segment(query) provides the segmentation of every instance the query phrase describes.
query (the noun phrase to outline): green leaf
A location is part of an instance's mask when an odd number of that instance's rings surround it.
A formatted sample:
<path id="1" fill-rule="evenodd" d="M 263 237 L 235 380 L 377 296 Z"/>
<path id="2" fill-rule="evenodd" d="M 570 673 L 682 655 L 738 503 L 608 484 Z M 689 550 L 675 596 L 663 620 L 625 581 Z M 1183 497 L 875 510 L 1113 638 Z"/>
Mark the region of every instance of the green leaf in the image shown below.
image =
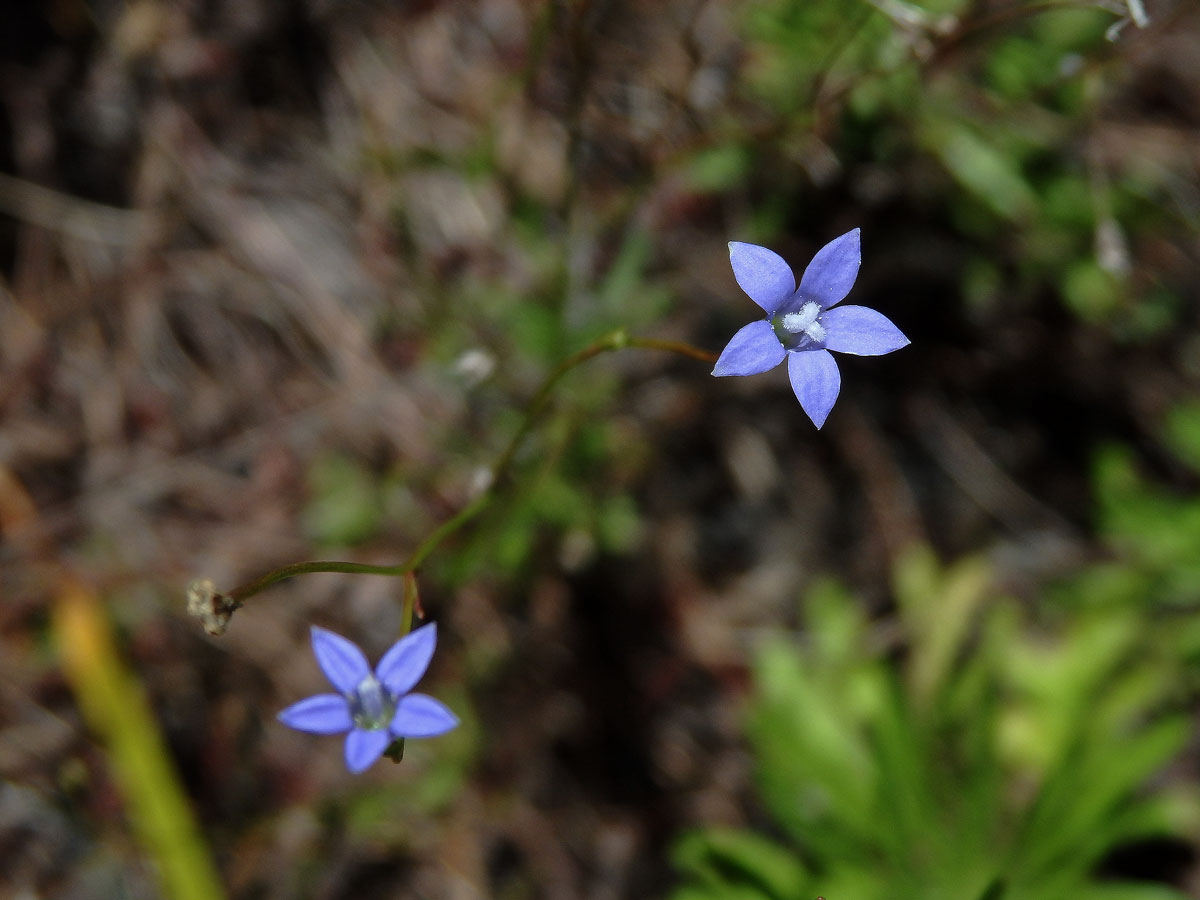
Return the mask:
<path id="1" fill-rule="evenodd" d="M 161 882 L 162 895 L 177 900 L 219 900 L 226 896 L 202 829 L 195 817 L 192 798 L 188 795 L 142 681 L 121 654 L 112 625 L 98 595 L 69 581 L 60 591 L 52 611 L 53 633 L 66 681 L 74 693 L 85 721 L 100 739 L 118 792 L 109 803 L 119 800 L 128 816 L 128 827 Z"/>
<path id="2" fill-rule="evenodd" d="M 1168 412 L 1163 433 L 1164 439 L 1169 449 L 1180 459 L 1186 463 L 1195 471 L 1200 473 L 1200 401 L 1187 401 L 1177 405 Z"/>
<path id="3" fill-rule="evenodd" d="M 841 583 L 831 578 L 817 579 L 804 595 L 801 614 L 808 627 L 814 660 L 822 671 L 826 671 L 839 678 L 863 661 L 863 644 L 867 628 L 865 618 L 854 599 Z"/>
<path id="4" fill-rule="evenodd" d="M 1109 848 L 1108 842 L 1090 840 L 1117 813 L 1119 803 L 1132 795 L 1133 791 L 1180 750 L 1189 733 L 1188 722 L 1181 717 L 1153 724 L 1137 735 L 1105 744 L 1079 742 L 1060 768 L 1047 782 L 1023 842 L 1022 862 L 1027 871 L 1051 870 L 1068 865 L 1087 866 Z"/>
<path id="5" fill-rule="evenodd" d="M 808 884 L 808 873 L 796 855 L 773 841 L 750 832 L 730 829 L 713 828 L 684 835 L 676 844 L 672 853 L 673 864 L 682 872 L 710 888 L 733 884 L 754 892 L 754 896 L 784 900 L 800 896 Z"/>
<path id="6" fill-rule="evenodd" d="M 1066 270 L 1061 280 L 1060 287 L 1066 305 L 1083 320 L 1091 322 L 1100 322 L 1109 318 L 1118 307 L 1121 299 L 1120 285 L 1112 275 L 1101 268 L 1095 259 L 1089 258 L 1074 262 Z"/>
<path id="7" fill-rule="evenodd" d="M 764 799 L 796 840 L 858 841 L 875 830 L 874 788 L 878 774 L 865 741 L 841 698 L 824 691 L 807 675 L 793 648 L 781 642 L 771 642 L 758 653 L 755 663 L 757 693 L 750 718 L 749 731 L 756 753 Z M 828 831 L 812 833 L 810 825 L 833 818 Z"/>
<path id="8" fill-rule="evenodd" d="M 960 652 L 970 624 L 985 597 L 991 582 L 990 568 L 982 558 L 969 558 L 959 561 L 943 575 L 932 552 L 927 548 L 916 548 L 905 554 L 896 564 L 894 584 L 910 643 L 909 673 L 916 702 L 923 706 L 932 703 L 941 691 L 956 656 Z"/>
<path id="9" fill-rule="evenodd" d="M 953 121 L 936 121 L 927 123 L 923 137 L 926 145 L 960 184 L 976 196 L 998 216 L 1011 221 L 1021 222 L 1029 220 L 1037 206 L 1037 197 L 1020 171 L 1019 165 L 1005 150 L 982 138 L 963 124 Z"/>
<path id="10" fill-rule="evenodd" d="M 350 457 L 332 452 L 318 458 L 308 472 L 309 499 L 302 514 L 303 527 L 313 540 L 319 543 L 337 545 L 351 545 L 363 542 L 377 533 L 382 514 L 382 499 L 379 487 L 372 475 L 365 467 Z"/>
<path id="11" fill-rule="evenodd" d="M 750 169 L 753 161 L 749 149 L 735 143 L 731 143 L 702 150 L 693 156 L 687 166 L 687 178 L 694 188 L 701 191 L 718 192 L 735 186 L 741 183 Z"/>

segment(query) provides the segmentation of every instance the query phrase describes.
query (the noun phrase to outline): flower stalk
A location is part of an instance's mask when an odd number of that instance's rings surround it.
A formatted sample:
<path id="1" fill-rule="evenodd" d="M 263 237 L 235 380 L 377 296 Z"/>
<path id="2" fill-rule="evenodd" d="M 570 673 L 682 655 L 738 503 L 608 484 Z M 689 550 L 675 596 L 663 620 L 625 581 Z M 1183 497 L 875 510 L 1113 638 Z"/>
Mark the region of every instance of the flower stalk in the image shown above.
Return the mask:
<path id="1" fill-rule="evenodd" d="M 715 362 L 717 356 L 684 342 L 632 336 L 624 329 L 616 329 L 561 361 L 547 376 L 528 404 L 520 425 L 501 453 L 483 490 L 465 506 L 430 532 L 403 561 L 392 566 L 332 560 L 317 560 L 295 563 L 272 570 L 228 592 L 217 592 L 209 582 L 195 582 L 189 589 L 189 612 L 201 618 L 210 633 L 221 634 L 233 612 L 249 599 L 278 582 L 302 575 L 320 573 L 374 575 L 406 578 L 402 622 L 402 635 L 411 628 L 414 611 L 419 608 L 415 572 L 443 542 L 479 516 L 496 498 L 509 479 L 516 455 L 527 437 L 544 413 L 558 383 L 571 371 L 596 356 L 629 348 L 636 348 L 670 352 L 708 363 Z"/>

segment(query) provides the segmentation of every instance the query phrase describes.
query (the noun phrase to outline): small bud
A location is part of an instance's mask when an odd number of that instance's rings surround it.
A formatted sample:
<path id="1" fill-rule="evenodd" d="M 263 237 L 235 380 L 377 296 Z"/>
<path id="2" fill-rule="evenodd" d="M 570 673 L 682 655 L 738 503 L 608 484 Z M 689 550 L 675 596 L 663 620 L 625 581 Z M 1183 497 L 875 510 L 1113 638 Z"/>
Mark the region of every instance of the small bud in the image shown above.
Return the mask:
<path id="1" fill-rule="evenodd" d="M 187 590 L 187 614 L 198 618 L 204 628 L 210 635 L 218 636 L 224 633 L 232 614 L 240 604 L 216 590 L 212 581 L 208 579 L 200 579 L 189 584 Z"/>

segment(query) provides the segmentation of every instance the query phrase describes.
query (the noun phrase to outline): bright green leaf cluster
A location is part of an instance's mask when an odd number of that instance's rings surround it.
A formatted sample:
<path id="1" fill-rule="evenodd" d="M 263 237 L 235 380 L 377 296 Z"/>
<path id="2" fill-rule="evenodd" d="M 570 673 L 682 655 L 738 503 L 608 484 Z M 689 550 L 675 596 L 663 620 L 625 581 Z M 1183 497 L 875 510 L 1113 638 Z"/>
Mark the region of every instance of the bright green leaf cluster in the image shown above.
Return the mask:
<path id="1" fill-rule="evenodd" d="M 819 585 L 805 597 L 803 640 L 776 638 L 758 652 L 750 727 L 761 799 L 779 829 L 780 839 L 728 830 L 701 830 L 679 842 L 674 859 L 685 879 L 676 899 L 830 897 L 853 900 L 918 897 L 924 900 L 1073 900 L 1096 897 L 1156 900 L 1181 897 L 1164 885 L 1106 881 L 1095 872 L 1113 849 L 1147 837 L 1194 836 L 1196 783 L 1149 787 L 1148 780 L 1182 750 L 1190 730 L 1189 718 L 1171 704 L 1179 678 L 1179 663 L 1154 650 L 1157 638 L 1152 620 L 1131 608 L 1119 617 L 1107 609 L 1079 615 L 1062 628 L 1034 622 L 1020 603 L 995 591 L 987 564 L 973 557 L 944 569 L 928 550 L 915 550 L 902 560 L 894 573 L 899 647 L 886 646 L 851 596 L 834 583 Z"/>

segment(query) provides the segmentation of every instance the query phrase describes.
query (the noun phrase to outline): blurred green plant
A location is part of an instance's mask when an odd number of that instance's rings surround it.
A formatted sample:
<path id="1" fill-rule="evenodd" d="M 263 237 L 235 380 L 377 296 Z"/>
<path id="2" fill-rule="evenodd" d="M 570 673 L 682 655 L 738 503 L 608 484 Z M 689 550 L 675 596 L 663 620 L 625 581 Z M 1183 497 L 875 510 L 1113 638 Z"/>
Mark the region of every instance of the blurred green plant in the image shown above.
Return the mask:
<path id="1" fill-rule="evenodd" d="M 610 374 L 595 370 L 573 375 L 569 402 L 552 410 L 537 435 L 515 461 L 525 472 L 499 509 L 483 518 L 478 528 L 457 552 L 432 563 L 433 568 L 457 584 L 489 572 L 508 579 L 518 576 L 540 552 L 554 548 L 553 536 L 569 538 L 577 556 L 594 550 L 618 553 L 628 551 L 640 532 L 637 513 L 628 492 L 629 476 L 646 455 L 638 435 L 622 432 L 620 422 L 600 413 L 609 411 L 620 382 Z M 507 290 L 502 285 L 478 282 L 446 287 L 460 307 L 476 311 L 468 326 L 444 334 L 437 355 L 448 364 L 481 345 L 505 363 L 487 386 L 474 386 L 478 393 L 501 391 L 516 398 L 512 412 L 497 412 L 492 431 L 506 436 L 518 429 L 529 388 L 528 381 L 562 358 L 564 343 L 584 344 L 618 328 L 633 330 L 650 326 L 664 316 L 674 293 L 650 271 L 655 248 L 652 234 L 632 223 L 614 238 L 592 287 L 565 285 L 570 261 L 545 259 L 536 268 L 536 287 L 522 292 Z M 522 250 L 533 256 L 545 255 L 546 239 L 541 230 L 524 238 Z"/>
<path id="2" fill-rule="evenodd" d="M 1190 719 L 1176 708 L 1179 660 L 1161 649 L 1161 635 L 1152 619 L 1134 608 L 1082 610 L 1055 629 L 1036 621 L 1016 600 L 996 594 L 985 562 L 972 557 L 943 569 L 928 549 L 913 550 L 893 572 L 898 609 L 895 632 L 873 629 L 853 597 L 834 581 L 809 590 L 803 606 L 804 642 L 776 637 L 757 653 L 749 730 L 761 800 L 776 826 L 769 835 L 725 828 L 701 829 L 679 839 L 673 860 L 684 878 L 674 900 L 798 898 L 822 895 L 839 900 L 1078 900 L 1164 900 L 1183 896 L 1165 885 L 1102 879 L 1096 871 L 1114 849 L 1149 837 L 1194 840 L 1200 832 L 1197 784 L 1187 781 L 1147 784 L 1181 750 L 1190 732 Z"/>
<path id="3" fill-rule="evenodd" d="M 309 498 L 302 515 L 305 530 L 314 541 L 323 545 L 352 545 L 364 542 L 374 536 L 380 527 L 383 510 L 382 493 L 374 475 L 367 466 L 347 455 L 338 453 L 327 453 L 314 460 L 307 473 Z"/>
<path id="4" fill-rule="evenodd" d="M 740 138 L 751 150 L 737 156 L 738 135 L 730 135 L 695 161 L 700 183 L 718 183 L 731 172 L 780 171 L 755 155 L 783 155 L 819 184 L 839 171 L 865 166 L 879 186 L 922 193 L 921 203 L 936 206 L 964 238 L 962 280 L 968 297 L 984 266 L 1002 266 L 993 273 L 1004 282 L 986 295 L 1009 310 L 1051 294 L 1083 322 L 1106 326 L 1122 339 L 1137 340 L 1160 334 L 1180 318 L 1177 291 L 1137 268 L 1129 234 L 1141 240 L 1195 227 L 1194 212 L 1172 199 L 1172 167 L 1095 151 L 1105 140 L 1101 110 L 1121 83 L 1120 57 L 1105 36 L 1123 7 L 1103 8 L 1097 3 L 1012 3 L 992 8 L 953 0 L 863 0 L 859 3 L 765 0 L 747 5 L 741 27 L 748 40 L 746 91 L 774 130 L 770 140 Z M 796 208 L 796 195 L 811 193 L 809 184 L 779 184 L 754 215 L 766 222 L 781 222 L 778 207 Z"/>
<path id="5" fill-rule="evenodd" d="M 130 830 L 147 861 L 155 868 L 164 896 L 173 900 L 220 900 L 226 895 L 181 779 L 173 764 L 160 726 L 141 680 L 121 656 L 111 624 L 98 596 L 80 583 L 65 582 L 53 610 L 53 630 L 65 675 L 86 721 L 102 742 L 123 805 L 128 809 Z"/>
<path id="6" fill-rule="evenodd" d="M 1057 588 L 1057 596 L 1071 605 L 1131 602 L 1164 610 L 1183 611 L 1196 608 L 1200 601 L 1200 494 L 1157 482 L 1143 473 L 1133 449 L 1114 444 L 1100 448 L 1094 455 L 1092 478 L 1097 510 L 1097 528 L 1117 557 L 1096 565 Z M 1166 415 L 1160 438 L 1162 445 L 1181 465 L 1181 480 L 1200 478 L 1200 404 L 1193 401 L 1177 405 Z M 1172 638 L 1195 648 L 1194 656 L 1200 657 L 1200 623 L 1180 621 Z"/>
<path id="7" fill-rule="evenodd" d="M 609 396 L 611 385 L 592 385 L 572 394 L 572 409 L 564 411 L 543 428 L 523 481 L 507 497 L 500 510 L 489 518 L 459 547 L 434 564 L 456 584 L 489 573 L 509 579 L 518 577 L 542 552 L 554 551 L 567 566 L 585 563 L 593 553 L 622 554 L 631 551 L 641 533 L 640 515 L 626 488 L 650 452 L 641 446 L 637 436 L 622 432 L 619 423 L 594 415 L 585 416 L 578 406 L 598 410 Z"/>
<path id="8" fill-rule="evenodd" d="M 1113 444 L 1097 452 L 1094 464 L 1094 481 L 1101 534 L 1120 555 L 1119 561 L 1100 567 L 1101 571 L 1111 576 L 1120 570 L 1129 595 L 1156 605 L 1196 605 L 1200 593 L 1200 496 L 1184 496 L 1152 482 L 1140 472 L 1133 451 Z"/>

